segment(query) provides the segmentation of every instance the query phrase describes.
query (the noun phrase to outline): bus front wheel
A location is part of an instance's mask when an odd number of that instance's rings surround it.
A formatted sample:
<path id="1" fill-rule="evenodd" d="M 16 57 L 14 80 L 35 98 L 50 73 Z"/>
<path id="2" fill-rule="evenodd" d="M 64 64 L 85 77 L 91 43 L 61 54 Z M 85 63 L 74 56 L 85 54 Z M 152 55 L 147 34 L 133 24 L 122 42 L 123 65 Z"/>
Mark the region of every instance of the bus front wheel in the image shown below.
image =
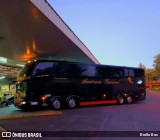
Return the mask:
<path id="1" fill-rule="evenodd" d="M 132 104 L 133 102 L 133 97 L 130 95 L 128 95 L 126 99 L 126 100 L 128 104 Z"/>
<path id="2" fill-rule="evenodd" d="M 51 106 L 54 110 L 60 110 L 62 107 L 62 100 L 61 102 L 60 98 L 55 98 L 53 101 L 52 99 Z"/>

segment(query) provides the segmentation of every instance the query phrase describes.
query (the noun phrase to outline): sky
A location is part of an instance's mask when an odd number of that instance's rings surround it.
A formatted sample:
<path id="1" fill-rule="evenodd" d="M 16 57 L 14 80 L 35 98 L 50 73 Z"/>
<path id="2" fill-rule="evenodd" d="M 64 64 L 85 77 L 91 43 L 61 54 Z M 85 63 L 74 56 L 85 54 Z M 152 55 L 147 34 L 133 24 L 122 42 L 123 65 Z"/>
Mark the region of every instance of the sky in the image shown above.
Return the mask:
<path id="1" fill-rule="evenodd" d="M 47 0 L 53 8 L 70 28 L 93 54 L 101 64 L 127 66 L 137 67 L 141 63 L 148 68 L 153 68 L 153 61 L 155 56 L 160 53 L 160 0 Z"/>

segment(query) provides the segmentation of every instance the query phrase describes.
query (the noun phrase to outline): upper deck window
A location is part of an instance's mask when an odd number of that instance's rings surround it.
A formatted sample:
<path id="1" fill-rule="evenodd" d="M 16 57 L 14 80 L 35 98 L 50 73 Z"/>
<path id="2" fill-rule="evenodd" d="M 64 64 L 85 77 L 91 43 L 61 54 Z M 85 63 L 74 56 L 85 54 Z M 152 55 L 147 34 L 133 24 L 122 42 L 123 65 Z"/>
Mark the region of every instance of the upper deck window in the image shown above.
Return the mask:
<path id="1" fill-rule="evenodd" d="M 113 78 L 118 78 L 123 77 L 123 69 L 119 68 L 109 67 L 102 67 L 99 72 L 99 73 L 102 77 Z"/>
<path id="2" fill-rule="evenodd" d="M 34 70 L 32 75 L 38 76 L 43 75 L 50 75 L 52 73 L 53 63 L 54 62 L 41 62 L 37 64 Z"/>
<path id="3" fill-rule="evenodd" d="M 124 69 L 124 75 L 125 77 L 129 76 L 134 77 L 135 75 L 135 73 L 133 69 Z"/>
<path id="4" fill-rule="evenodd" d="M 93 77 L 97 76 L 97 71 L 96 66 L 92 65 L 80 65 L 81 71 L 81 76 L 84 76 Z"/>
<path id="5" fill-rule="evenodd" d="M 132 68 L 130 71 L 129 69 L 129 76 L 134 77 L 135 76 L 134 71 Z"/>
<path id="6" fill-rule="evenodd" d="M 65 63 L 60 63 L 56 64 L 56 66 L 54 68 L 54 73 L 55 75 L 70 76 L 74 76 L 72 77 L 79 76 L 85 76 L 92 77 L 96 76 L 96 67 L 93 65 L 88 65 L 76 63 L 67 63 L 63 62 Z"/>

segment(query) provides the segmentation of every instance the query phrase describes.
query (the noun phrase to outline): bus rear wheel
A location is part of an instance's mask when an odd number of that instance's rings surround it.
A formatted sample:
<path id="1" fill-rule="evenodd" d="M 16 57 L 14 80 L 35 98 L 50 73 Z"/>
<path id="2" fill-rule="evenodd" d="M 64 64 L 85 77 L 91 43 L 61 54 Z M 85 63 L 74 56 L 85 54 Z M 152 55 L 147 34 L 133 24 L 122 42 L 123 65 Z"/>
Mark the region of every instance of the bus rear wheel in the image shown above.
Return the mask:
<path id="1" fill-rule="evenodd" d="M 55 110 L 60 110 L 62 107 L 62 100 L 61 102 L 60 98 L 55 98 L 55 99 L 51 101 L 51 107 Z"/>
<path id="2" fill-rule="evenodd" d="M 119 102 L 117 103 L 121 105 L 125 103 L 125 100 L 123 96 L 121 95 L 119 95 L 117 101 Z"/>
<path id="3" fill-rule="evenodd" d="M 126 100 L 128 104 L 132 104 L 133 102 L 133 97 L 130 95 L 128 95 L 126 99 Z"/>
<path id="4" fill-rule="evenodd" d="M 69 97 L 67 101 L 68 107 L 71 109 L 73 109 L 77 107 L 78 106 L 78 102 L 76 98 L 77 97 Z"/>

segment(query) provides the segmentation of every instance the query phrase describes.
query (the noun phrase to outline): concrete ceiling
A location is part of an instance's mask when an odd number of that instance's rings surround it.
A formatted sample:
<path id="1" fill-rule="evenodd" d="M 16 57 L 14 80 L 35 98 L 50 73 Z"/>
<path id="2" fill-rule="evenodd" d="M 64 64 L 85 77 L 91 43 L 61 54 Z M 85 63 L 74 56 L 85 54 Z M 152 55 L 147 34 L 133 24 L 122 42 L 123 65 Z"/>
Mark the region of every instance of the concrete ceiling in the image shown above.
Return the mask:
<path id="1" fill-rule="evenodd" d="M 23 61 L 25 62 L 31 59 L 42 58 L 61 60 L 78 61 L 84 62 L 99 63 L 97 60 L 87 48 L 70 29 L 50 6 L 45 0 L 1 0 L 0 3 L 0 56 L 12 59 L 18 61 Z M 53 15 L 56 17 L 52 19 Z M 41 9 L 42 6 L 42 11 Z"/>

